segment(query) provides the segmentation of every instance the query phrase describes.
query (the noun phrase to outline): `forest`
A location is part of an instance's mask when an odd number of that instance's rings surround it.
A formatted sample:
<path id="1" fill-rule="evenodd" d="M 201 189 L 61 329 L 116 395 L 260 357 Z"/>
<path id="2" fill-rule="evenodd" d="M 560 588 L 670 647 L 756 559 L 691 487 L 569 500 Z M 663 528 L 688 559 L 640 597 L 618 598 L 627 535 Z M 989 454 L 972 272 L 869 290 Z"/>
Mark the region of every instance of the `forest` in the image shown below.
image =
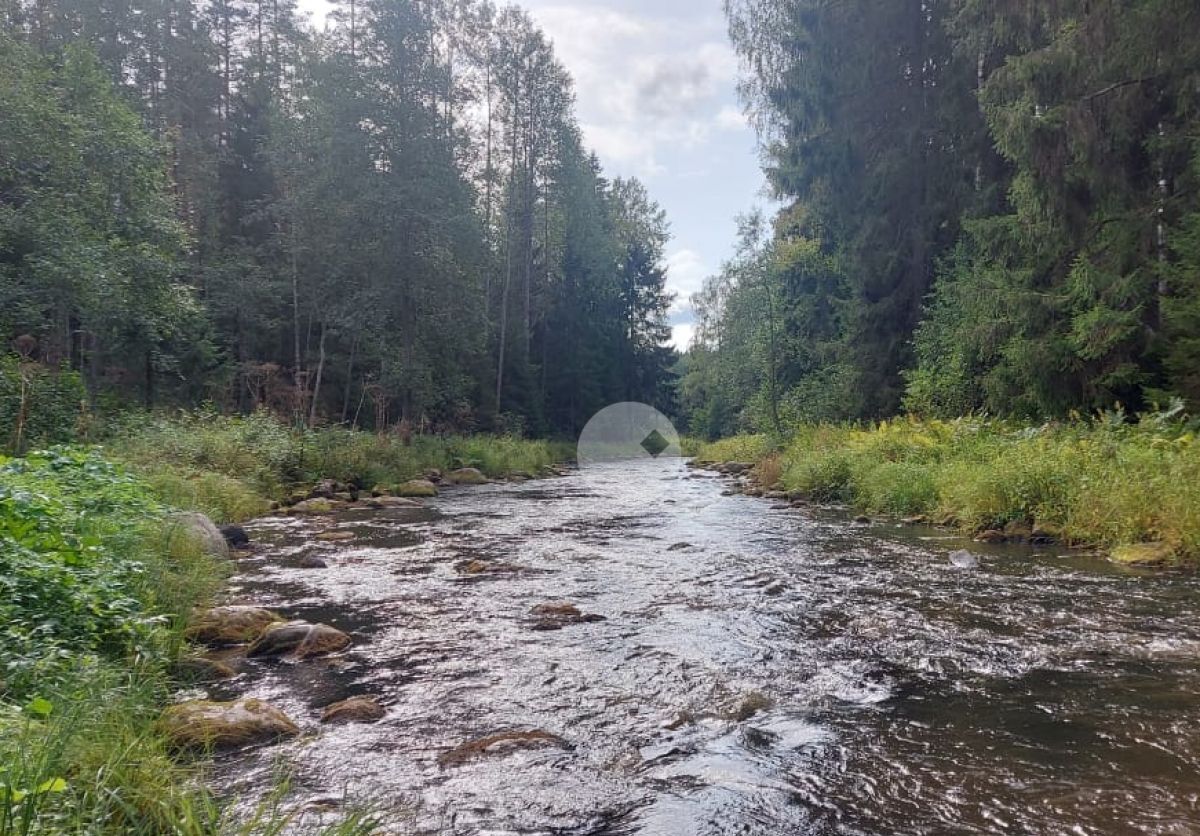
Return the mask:
<path id="1" fill-rule="evenodd" d="M 782 209 L 775 218 L 744 217 L 736 253 L 695 299 L 699 335 L 686 360 L 680 395 L 693 432 L 712 438 L 740 431 L 784 432 L 798 422 L 877 419 L 903 412 L 938 418 L 977 413 L 1034 420 L 1125 409 L 1130 414 L 1181 401 L 1194 411 L 1200 404 L 1200 107 L 1200 6 L 1190 0 L 1119 2 L 991 0 L 845 0 L 725 0 L 730 32 L 745 69 L 741 92 L 762 139 L 764 167 Z"/>
<path id="2" fill-rule="evenodd" d="M 92 411 L 211 404 L 228 413 L 266 409 L 294 424 L 568 435 L 608 402 L 634 399 L 669 406 L 668 370 L 677 357 L 667 344 L 664 248 L 669 234 L 664 214 L 637 180 L 605 177 L 576 123 L 571 79 L 528 13 L 478 0 L 347 0 L 320 31 L 288 0 L 5 0 L 0 12 L 0 332 L 13 350 L 1 376 L 6 430 L 47 441 L 73 423 L 58 413 L 36 434 L 33 425 L 82 385 Z"/>

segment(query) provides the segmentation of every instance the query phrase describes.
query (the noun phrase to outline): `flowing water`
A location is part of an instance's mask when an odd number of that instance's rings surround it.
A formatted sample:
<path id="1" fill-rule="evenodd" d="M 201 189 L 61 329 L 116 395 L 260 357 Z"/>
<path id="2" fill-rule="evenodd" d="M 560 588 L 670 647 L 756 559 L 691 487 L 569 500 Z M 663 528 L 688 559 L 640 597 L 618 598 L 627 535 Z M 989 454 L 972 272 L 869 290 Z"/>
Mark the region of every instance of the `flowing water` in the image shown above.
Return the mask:
<path id="1" fill-rule="evenodd" d="M 722 495 L 724 483 L 672 461 L 597 467 L 557 480 L 447 490 L 425 510 L 353 511 L 331 520 L 268 518 L 251 528 L 260 553 L 242 563 L 233 596 L 349 631 L 356 645 L 343 656 L 299 663 L 250 663 L 220 694 L 262 696 L 283 708 L 309 732 L 295 741 L 236 754 L 219 765 L 218 787 L 252 805 L 285 768 L 292 777 L 287 802 L 308 810 L 298 825 L 318 823 L 331 805 L 370 807 L 398 834 L 551 834 L 1200 833 L 1200 579 L 1191 574 L 1133 572 L 1060 550 L 987 549 L 932 530 L 856 525 L 836 510 L 784 509 L 759 499 Z M 565 745 L 502 749 L 452 764 L 438 756 L 467 741 L 499 732 L 534 730 L 558 735 Z M 376 724 L 329 727 L 317 723 L 322 706 L 359 693 L 377 696 L 389 712 Z M 542 632 L 529 614 L 535 605 L 565 600 L 607 620 Z M 954 569 L 946 555 L 967 545 L 982 555 L 978 570 Z M 333 525 L 359 535 L 352 544 L 320 545 L 312 535 Z M 476 558 L 505 570 L 466 576 L 455 566 Z M 299 569 L 300 559 L 317 553 L 327 569 Z"/>

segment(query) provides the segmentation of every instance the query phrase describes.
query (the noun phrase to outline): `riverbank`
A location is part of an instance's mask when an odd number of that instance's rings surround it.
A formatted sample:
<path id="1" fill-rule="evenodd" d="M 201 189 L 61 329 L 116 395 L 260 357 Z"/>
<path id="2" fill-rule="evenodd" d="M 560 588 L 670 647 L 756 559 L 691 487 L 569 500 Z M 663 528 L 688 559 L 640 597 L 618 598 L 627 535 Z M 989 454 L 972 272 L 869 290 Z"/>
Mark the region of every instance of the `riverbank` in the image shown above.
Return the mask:
<path id="1" fill-rule="evenodd" d="M 765 489 L 785 492 L 794 499 L 843 503 L 869 514 L 883 514 L 960 528 L 986 541 L 1054 540 L 1071 546 L 1101 549 L 1118 562 L 1140 564 L 1194 564 L 1200 560 L 1200 449 L 1189 426 L 1171 414 L 1154 414 L 1135 424 L 1114 420 L 1078 421 L 1033 427 L 993 420 L 963 419 L 948 422 L 899 419 L 867 428 L 832 425 L 803 426 L 781 441 L 764 435 L 736 437 L 700 446 L 696 459 L 702 463 L 740 462 L 753 465 L 757 483 Z"/>
<path id="2" fill-rule="evenodd" d="M 173 693 L 188 681 L 190 648 L 183 635 L 192 610 L 216 600 L 231 568 L 229 559 L 207 552 L 198 538 L 181 535 L 176 511 L 199 511 L 222 523 L 246 520 L 327 478 L 352 488 L 395 485 L 433 469 L 474 468 L 492 478 L 538 473 L 566 456 L 565 448 L 546 442 L 484 437 L 401 440 L 339 430 L 293 431 L 263 415 L 246 418 L 194 415 L 170 420 L 142 418 L 116 434 L 101 448 L 65 447 L 0 462 L 0 720 L 0 835 L 56 832 L 212 834 L 230 832 L 232 825 L 203 787 L 204 760 L 177 757 L 157 721 Z M 231 832 L 272 832 L 287 814 L 267 806 L 252 823 Z M 333 833 L 364 833 L 368 825 L 352 814 Z"/>

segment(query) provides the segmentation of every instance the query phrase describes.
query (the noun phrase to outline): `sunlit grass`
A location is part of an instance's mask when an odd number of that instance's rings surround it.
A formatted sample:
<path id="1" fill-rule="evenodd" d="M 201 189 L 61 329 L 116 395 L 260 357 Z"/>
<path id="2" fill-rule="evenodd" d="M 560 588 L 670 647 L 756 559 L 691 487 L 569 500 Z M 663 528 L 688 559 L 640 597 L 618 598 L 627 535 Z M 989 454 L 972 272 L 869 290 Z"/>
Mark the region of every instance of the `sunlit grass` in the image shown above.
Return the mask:
<path id="1" fill-rule="evenodd" d="M 866 511 L 904 516 L 923 515 L 977 532 L 1009 526 L 1040 526 L 1072 544 L 1106 547 L 1149 542 L 1168 543 L 1181 560 L 1200 561 L 1200 449 L 1185 423 L 1154 414 L 1135 424 L 1113 419 L 1065 422 L 1032 427 L 981 419 L 964 419 L 950 422 L 901 419 L 869 427 L 812 425 L 796 428 L 775 465 L 771 445 L 765 436 L 744 436 L 706 445 L 697 453 L 702 461 L 768 461 L 773 472 L 778 467 L 783 488 L 820 500 L 846 503 Z"/>

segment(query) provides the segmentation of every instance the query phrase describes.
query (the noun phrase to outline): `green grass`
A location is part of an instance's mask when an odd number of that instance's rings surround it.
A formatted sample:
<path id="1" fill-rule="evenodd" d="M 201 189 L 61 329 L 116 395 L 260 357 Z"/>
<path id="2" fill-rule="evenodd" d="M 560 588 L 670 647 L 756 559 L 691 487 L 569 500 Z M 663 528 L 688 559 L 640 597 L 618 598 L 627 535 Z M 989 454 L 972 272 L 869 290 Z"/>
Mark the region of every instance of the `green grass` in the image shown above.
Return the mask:
<path id="1" fill-rule="evenodd" d="M 807 494 L 816 500 L 844 502 L 865 511 L 903 516 L 921 515 L 974 532 L 1014 525 L 1044 527 L 1070 544 L 1111 549 L 1137 543 L 1167 543 L 1181 562 L 1200 562 L 1200 449 L 1186 421 L 1174 414 L 1152 414 L 1133 424 L 1112 416 L 1092 421 L 1078 420 L 1035 427 L 982 419 L 962 419 L 950 422 L 900 419 L 870 427 L 815 425 L 799 427 L 778 455 L 763 436 L 745 436 L 702 446 L 697 455 L 702 461 L 769 460 L 782 488 Z"/>
<path id="2" fill-rule="evenodd" d="M 521 473 L 535 475 L 573 456 L 573 449 L 562 443 L 497 436 L 416 436 L 409 439 L 338 428 L 292 429 L 263 413 L 242 417 L 196 412 L 168 418 L 141 417 L 115 432 L 106 449 L 148 480 L 169 504 L 203 511 L 219 522 L 238 521 L 261 514 L 270 501 L 282 501 L 295 489 L 328 477 L 364 488 L 401 483 L 433 469 L 447 471 L 463 467 L 476 467 L 492 478 Z"/>

